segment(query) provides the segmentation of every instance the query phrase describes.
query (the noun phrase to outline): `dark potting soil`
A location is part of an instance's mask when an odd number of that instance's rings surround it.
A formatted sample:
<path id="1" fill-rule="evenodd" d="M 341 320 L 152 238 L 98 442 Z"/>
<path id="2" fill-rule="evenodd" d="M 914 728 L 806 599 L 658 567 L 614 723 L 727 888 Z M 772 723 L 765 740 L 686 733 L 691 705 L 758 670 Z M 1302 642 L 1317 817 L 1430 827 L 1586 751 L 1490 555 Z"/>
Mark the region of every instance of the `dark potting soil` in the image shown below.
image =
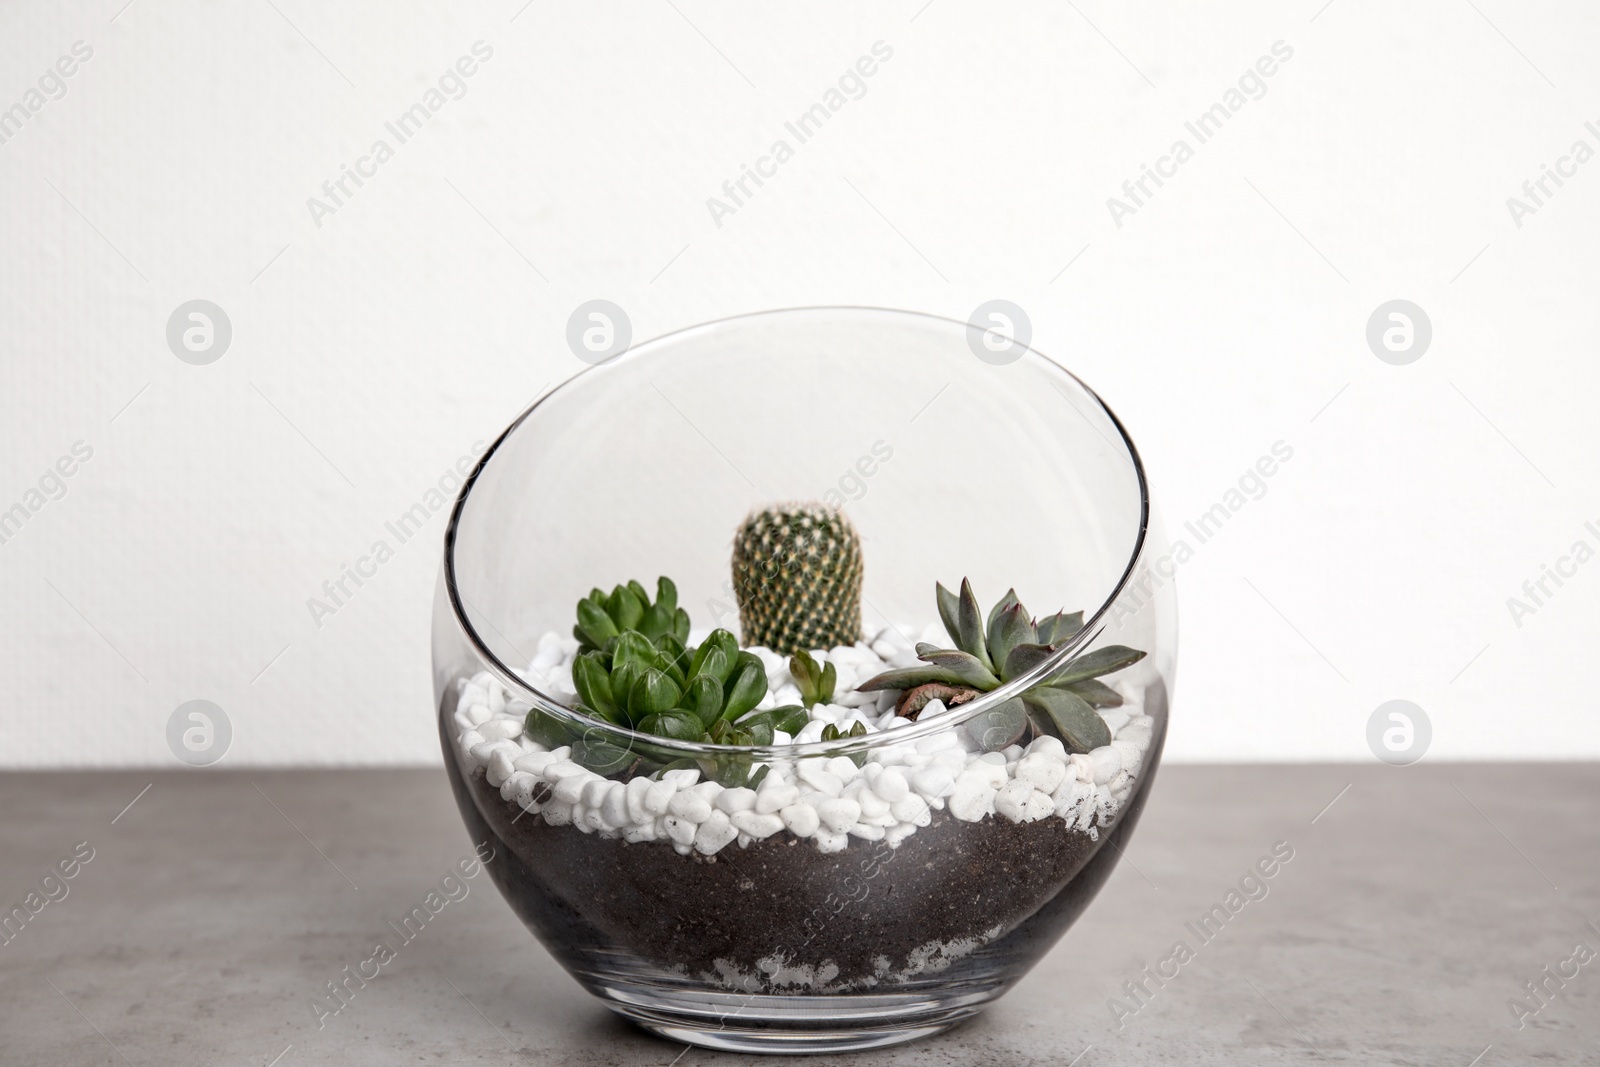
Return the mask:
<path id="1" fill-rule="evenodd" d="M 992 816 L 979 823 L 964 822 L 941 811 L 897 848 L 853 838 L 844 851 L 828 854 L 784 831 L 743 848 L 732 843 L 713 856 L 681 855 L 667 842 L 631 843 L 550 824 L 506 801 L 477 773 L 464 782 L 451 762 L 458 798 L 478 809 L 468 828 L 488 830 L 507 854 L 488 865 L 508 899 L 553 951 L 581 968 L 586 952 L 626 950 L 664 968 L 758 992 L 802 991 L 801 987 L 755 980 L 759 962 L 778 955 L 789 968 L 815 968 L 831 992 L 863 991 L 947 962 L 939 945 L 967 941 L 967 949 L 1005 935 L 1043 909 L 1040 923 L 1028 924 L 1026 956 L 1040 955 L 1071 920 L 1062 911 L 1080 911 L 1108 871 L 1096 870 L 1085 893 L 1063 892 L 1101 845 L 1054 816 L 1023 825 Z"/>

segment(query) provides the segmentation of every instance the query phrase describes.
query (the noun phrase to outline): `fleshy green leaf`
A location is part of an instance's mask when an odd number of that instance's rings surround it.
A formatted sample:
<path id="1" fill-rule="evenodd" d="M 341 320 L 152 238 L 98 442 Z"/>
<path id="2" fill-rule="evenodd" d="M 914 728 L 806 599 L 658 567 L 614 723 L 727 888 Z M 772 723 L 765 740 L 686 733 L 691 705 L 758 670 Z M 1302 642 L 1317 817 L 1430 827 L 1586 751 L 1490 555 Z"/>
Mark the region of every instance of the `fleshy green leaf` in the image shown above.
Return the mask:
<path id="1" fill-rule="evenodd" d="M 688 673 L 691 676 L 703 673 L 714 675 L 720 682 L 726 682 L 736 662 L 739 650 L 736 638 L 728 630 L 717 629 L 697 648 Z"/>
<path id="2" fill-rule="evenodd" d="M 1013 649 L 1026 644 L 1037 644 L 1037 637 L 1034 627 L 1021 604 L 1016 603 L 1013 595 L 1011 604 L 991 616 L 988 632 L 988 648 L 994 663 L 1003 667 L 1009 677 L 1013 677 L 1008 659 Z"/>
<path id="3" fill-rule="evenodd" d="M 570 735 L 566 726 L 560 721 L 537 708 L 532 708 L 525 717 L 524 728 L 526 736 L 550 749 L 561 747 L 568 744 Z"/>
<path id="4" fill-rule="evenodd" d="M 995 621 L 1004 610 L 1019 603 L 1017 595 L 1013 587 L 990 611 L 986 621 L 986 629 L 992 635 Z M 994 657 L 998 660 L 1004 659 L 998 653 L 994 653 Z M 992 649 L 992 636 L 991 637 L 991 651 Z"/>
<path id="5" fill-rule="evenodd" d="M 820 703 L 829 703 L 833 700 L 838 672 L 831 661 L 821 668 L 809 652 L 802 651 L 791 657 L 789 663 L 790 674 L 800 692 L 802 703 L 808 708 Z"/>
<path id="6" fill-rule="evenodd" d="M 698 741 L 704 733 L 703 723 L 691 712 L 680 710 L 671 710 L 664 712 L 648 715 L 639 722 L 640 731 L 659 736 L 688 741 Z"/>
<path id="7" fill-rule="evenodd" d="M 773 718 L 773 725 L 776 730 L 780 730 L 792 736 L 796 735 L 809 723 L 809 716 L 806 709 L 799 706 L 787 705 L 772 709 L 768 712 Z"/>
<path id="8" fill-rule="evenodd" d="M 606 642 L 618 635 L 619 630 L 614 621 L 604 608 L 588 600 L 583 600 L 577 604 L 577 628 L 581 633 L 581 639 L 595 647 L 603 647 Z"/>
<path id="9" fill-rule="evenodd" d="M 919 658 L 970 686 L 985 691 L 996 688 L 1002 683 L 976 657 L 962 651 L 938 649 L 922 643 L 918 648 Z"/>
<path id="10" fill-rule="evenodd" d="M 1022 698 L 1027 704 L 1046 713 L 1059 731 L 1061 738 L 1071 752 L 1085 753 L 1111 743 L 1111 734 L 1105 722 L 1089 704 L 1069 691 L 1047 686 L 1041 686 L 1029 691 Z"/>
<path id="11" fill-rule="evenodd" d="M 992 673 L 996 666 L 988 652 L 983 629 L 981 612 L 969 581 L 963 578 L 958 603 L 957 623 L 958 631 L 957 644 L 960 649 L 974 656 Z"/>
<path id="12" fill-rule="evenodd" d="M 636 661 L 614 664 L 610 676 L 610 682 L 614 700 L 626 715 L 628 700 L 633 685 L 637 678 L 646 670 L 647 666 Z M 629 714 L 629 722 L 636 721 L 636 717 Z"/>
<path id="13" fill-rule="evenodd" d="M 627 709 L 630 719 L 639 723 L 648 716 L 655 715 L 672 709 L 683 695 L 681 688 L 664 672 L 653 668 L 646 668 L 633 682 L 628 692 Z"/>
<path id="14" fill-rule="evenodd" d="M 1039 621 L 1037 625 L 1038 643 L 1059 645 L 1075 635 L 1082 629 L 1084 615 L 1082 611 L 1072 613 L 1060 612 Z"/>
<path id="15" fill-rule="evenodd" d="M 960 645 L 959 608 L 957 596 L 940 583 L 936 583 L 936 596 L 940 618 L 952 642 Z"/>
<path id="16" fill-rule="evenodd" d="M 597 731 L 593 731 L 572 742 L 572 760 L 598 774 L 607 775 L 621 771 L 637 758 L 630 751 L 616 744 Z"/>
<path id="17" fill-rule="evenodd" d="M 760 660 L 752 654 L 741 651 L 739 664 L 725 685 L 725 704 L 722 717 L 727 720 L 736 720 L 754 707 L 765 697 L 767 690 L 767 681 L 764 668 Z"/>
<path id="18" fill-rule="evenodd" d="M 1008 681 L 1017 678 L 1046 660 L 1057 651 L 1053 646 L 1028 643 L 1018 645 L 1009 652 L 1002 675 Z"/>
<path id="19" fill-rule="evenodd" d="M 690 618 L 686 610 L 680 607 L 675 610 L 672 632 L 680 643 L 687 643 L 691 627 Z"/>
<path id="20" fill-rule="evenodd" d="M 619 630 L 627 630 L 636 628 L 644 614 L 645 606 L 640 597 L 627 587 L 618 585 L 613 591 L 606 604 L 606 609 Z"/>
<path id="21" fill-rule="evenodd" d="M 660 576 L 658 580 L 656 604 L 664 609 L 669 616 L 675 615 L 678 605 L 678 593 L 674 582 L 666 576 Z"/>
<path id="22" fill-rule="evenodd" d="M 723 687 L 713 676 L 702 674 L 691 679 L 678 703 L 678 707 L 694 714 L 701 723 L 703 728 L 708 727 L 721 717 L 724 699 Z"/>
<path id="23" fill-rule="evenodd" d="M 992 708 L 977 714 L 963 723 L 963 728 L 972 742 L 983 751 L 1000 751 L 1017 742 L 1024 733 L 1027 723 L 1026 707 L 1020 698 L 1012 698 Z"/>
<path id="24" fill-rule="evenodd" d="M 624 664 L 635 663 L 649 668 L 657 665 L 657 649 L 651 641 L 637 630 L 625 630 L 617 636 L 610 649 L 613 669 Z"/>
<path id="25" fill-rule="evenodd" d="M 574 685 L 584 707 L 601 717 L 614 722 L 621 718 L 622 712 L 611 689 L 611 677 L 604 664 L 600 653 L 592 652 L 581 655 L 574 661 L 572 671 Z"/>
<path id="26" fill-rule="evenodd" d="M 1124 646 L 1113 645 L 1097 649 L 1073 660 L 1047 682 L 1053 686 L 1064 686 L 1071 683 L 1108 674 L 1129 666 L 1143 659 L 1147 653 Z"/>
<path id="27" fill-rule="evenodd" d="M 931 665 L 891 670 L 878 675 L 857 686 L 857 691 L 870 692 L 897 689 L 907 689 L 931 682 L 942 682 L 950 684 L 962 684 L 960 678 L 951 671 Z"/>
<path id="28" fill-rule="evenodd" d="M 673 621 L 672 614 L 659 604 L 653 604 L 645 611 L 638 625 L 637 629 L 653 642 L 670 633 Z"/>
<path id="29" fill-rule="evenodd" d="M 1064 687 L 1092 705 L 1099 707 L 1115 707 L 1124 704 L 1123 697 L 1112 688 L 1094 679 L 1084 679 L 1073 683 Z"/>

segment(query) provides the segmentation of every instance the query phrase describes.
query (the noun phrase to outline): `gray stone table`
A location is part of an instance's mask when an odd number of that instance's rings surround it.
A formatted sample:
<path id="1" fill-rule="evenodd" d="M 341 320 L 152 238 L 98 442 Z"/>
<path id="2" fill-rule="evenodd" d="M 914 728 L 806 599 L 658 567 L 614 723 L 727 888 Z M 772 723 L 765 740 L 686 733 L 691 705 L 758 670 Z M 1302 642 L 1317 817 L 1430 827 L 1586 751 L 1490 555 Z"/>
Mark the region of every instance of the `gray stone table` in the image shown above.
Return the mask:
<path id="1" fill-rule="evenodd" d="M 867 1064 L 1038 1065 L 1360 1063 L 1495 1067 L 1507 1064 L 1600 1063 L 1600 960 L 1572 963 L 1578 943 L 1600 952 L 1600 768 L 1593 764 L 1165 767 L 1125 859 L 1082 919 L 1028 978 L 984 1016 L 943 1036 L 899 1049 L 818 1060 Z M 705 1067 L 748 1060 L 659 1041 L 616 1019 L 585 995 L 514 918 L 485 876 L 472 880 L 467 897 L 447 905 L 339 1015 L 319 1019 L 309 1004 L 327 982 L 369 955 L 373 944 L 470 849 L 442 770 L 0 774 L 0 904 L 20 903 L 64 859 L 75 876 L 48 886 L 54 896 L 0 948 L 0 1063 L 16 1064 L 242 1065 L 547 1064 Z M 1205 945 L 1189 928 L 1280 841 L 1294 857 Z M 1122 989 L 1184 939 L 1196 952 L 1175 977 L 1137 1003 Z M 1527 993 L 1528 981 L 1545 982 L 1543 1000 Z"/>

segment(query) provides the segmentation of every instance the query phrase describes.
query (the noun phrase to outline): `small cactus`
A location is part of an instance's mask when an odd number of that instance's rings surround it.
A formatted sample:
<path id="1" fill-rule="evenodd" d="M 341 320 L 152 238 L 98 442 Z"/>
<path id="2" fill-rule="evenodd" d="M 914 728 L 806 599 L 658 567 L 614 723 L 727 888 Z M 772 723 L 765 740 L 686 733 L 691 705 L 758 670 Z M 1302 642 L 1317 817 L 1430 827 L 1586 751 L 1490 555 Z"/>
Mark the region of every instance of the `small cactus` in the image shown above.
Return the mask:
<path id="1" fill-rule="evenodd" d="M 853 644 L 860 638 L 863 563 L 859 536 L 843 513 L 819 503 L 772 505 L 754 512 L 743 522 L 734 539 L 732 574 L 744 646 L 760 645 L 786 655 Z"/>

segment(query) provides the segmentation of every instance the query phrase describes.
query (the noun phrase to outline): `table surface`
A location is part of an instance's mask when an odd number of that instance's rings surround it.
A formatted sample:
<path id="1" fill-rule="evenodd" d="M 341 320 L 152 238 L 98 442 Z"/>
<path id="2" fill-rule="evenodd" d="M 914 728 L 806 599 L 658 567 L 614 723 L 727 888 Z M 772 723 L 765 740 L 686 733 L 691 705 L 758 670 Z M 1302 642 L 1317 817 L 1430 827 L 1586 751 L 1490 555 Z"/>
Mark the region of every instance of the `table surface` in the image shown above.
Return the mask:
<path id="1" fill-rule="evenodd" d="M 1493 1067 L 1514 1063 L 1600 1063 L 1600 960 L 1572 963 L 1579 943 L 1600 953 L 1600 765 L 1567 764 L 1165 766 L 1125 858 L 1082 919 L 1018 987 L 981 1017 L 942 1036 L 899 1049 L 818 1059 L 829 1063 L 1039 1065 L 1357 1063 Z M 20 1064 L 544 1064 L 706 1067 L 750 1059 L 670 1044 L 634 1029 L 588 998 L 521 926 L 484 876 L 475 879 L 337 1015 L 320 1019 L 309 1004 L 344 967 L 367 959 L 375 942 L 471 849 L 441 769 L 376 770 L 17 773 L 0 775 L 0 904 L 20 903 L 82 841 L 94 852 L 0 951 L 0 1062 Z M 1294 855 L 1208 944 L 1188 928 L 1281 841 Z M 1119 1019 L 1109 1003 L 1183 939 L 1194 956 L 1139 1009 Z M 1538 979 L 1551 991 L 1533 1000 L 1524 984 Z M 1524 998 L 1522 1026 L 1508 1003 Z"/>

